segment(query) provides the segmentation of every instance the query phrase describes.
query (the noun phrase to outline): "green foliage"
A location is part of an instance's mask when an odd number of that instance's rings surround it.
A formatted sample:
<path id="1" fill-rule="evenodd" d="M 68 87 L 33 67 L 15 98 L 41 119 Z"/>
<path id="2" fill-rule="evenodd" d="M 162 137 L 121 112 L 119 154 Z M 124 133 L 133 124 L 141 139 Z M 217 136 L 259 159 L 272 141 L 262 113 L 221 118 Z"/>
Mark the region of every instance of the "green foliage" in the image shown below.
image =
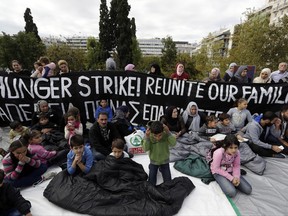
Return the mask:
<path id="1" fill-rule="evenodd" d="M 113 35 L 112 37 L 113 32 L 111 24 L 111 21 L 109 17 L 109 12 L 107 7 L 106 0 L 101 0 L 100 8 L 100 12 L 99 31 L 99 43 L 102 45 L 100 46 L 101 52 L 101 60 L 104 61 L 110 56 L 109 51 L 112 51 L 114 47 L 113 44 Z"/>
<path id="2" fill-rule="evenodd" d="M 69 46 L 65 44 L 60 44 L 62 45 L 57 44 L 53 44 L 47 48 L 46 56 L 48 56 L 51 61 L 57 64 L 58 61 L 64 59 L 62 60 L 66 60 L 69 66 L 69 69 L 73 71 L 78 71 L 85 70 L 85 61 L 86 55 L 84 51 L 80 49 L 73 49 Z"/>
<path id="3" fill-rule="evenodd" d="M 203 72 L 209 70 L 209 65 L 208 67 L 207 63 L 209 60 L 208 54 L 208 50 L 207 45 L 202 45 L 198 53 L 194 56 L 196 63 L 196 69 Z M 204 77 L 204 74 L 203 75 Z M 200 76 L 201 78 L 201 75 Z"/>
<path id="4" fill-rule="evenodd" d="M 101 46 L 99 42 L 93 37 L 89 37 L 87 43 L 87 66 L 88 70 L 97 70 L 99 69 L 104 70 L 105 68 L 105 61 L 102 61 L 101 52 Z"/>
<path id="5" fill-rule="evenodd" d="M 278 64 L 281 62 L 287 62 L 288 56 L 287 51 L 285 47 L 287 46 L 288 42 L 288 17 L 286 14 L 280 21 L 277 25 L 274 25 L 270 26 L 269 31 L 268 33 L 264 35 L 265 39 L 263 45 L 264 52 L 259 53 L 264 62 L 266 59 L 266 65 L 271 68 L 277 69 Z"/>
<path id="6" fill-rule="evenodd" d="M 176 61 L 177 57 L 177 52 L 176 45 L 171 36 L 167 36 L 167 37 L 162 39 L 162 43 L 164 44 L 164 48 L 162 50 L 161 62 L 163 70 L 163 71 L 168 72 L 170 71 L 170 73 L 175 70 Z"/>
<path id="7" fill-rule="evenodd" d="M 132 26 L 131 25 L 131 21 L 128 17 L 130 10 L 130 5 L 129 5 L 127 0 L 112 0 L 111 3 L 110 14 L 111 22 L 112 22 L 111 26 L 115 27 L 115 33 L 114 31 L 115 39 L 115 43 L 119 61 L 119 68 L 124 68 L 128 63 L 132 63 L 133 59 L 132 48 L 132 36 L 133 34 L 131 30 Z"/>
<path id="8" fill-rule="evenodd" d="M 265 65 L 267 60 L 267 56 L 263 55 L 266 51 L 263 46 L 266 42 L 266 35 L 269 34 L 269 17 L 256 16 L 242 24 L 243 25 L 238 25 L 233 37 L 233 41 L 235 45 L 230 52 L 231 57 L 233 57 L 234 61 L 241 65 L 256 65 L 256 67 L 260 67 L 261 65 Z"/>
<path id="9" fill-rule="evenodd" d="M 202 42 L 202 46 L 198 53 L 194 55 L 196 62 L 196 69 L 200 71 L 203 77 L 207 76 L 207 73 L 214 67 L 220 68 L 221 74 L 223 76 L 230 62 L 235 62 L 239 65 L 255 65 L 258 71 L 265 67 L 270 67 L 272 70 L 277 68 L 278 64 L 283 61 L 287 61 L 288 54 L 285 48 L 288 43 L 288 17 L 284 16 L 276 25 L 269 25 L 270 19 L 269 14 L 250 14 L 249 12 L 248 17 L 249 19 L 243 23 L 235 26 L 234 31 L 232 48 L 227 56 L 222 56 L 223 51 L 226 52 L 224 45 L 221 41 L 217 42 L 213 41 L 212 35 L 210 33 Z"/>
<path id="10" fill-rule="evenodd" d="M 33 17 L 32 17 L 30 8 L 26 8 L 26 10 L 24 14 L 24 19 L 26 24 L 25 27 L 25 32 L 28 33 L 34 33 L 36 38 L 40 43 L 41 39 L 40 36 L 38 34 L 38 29 L 36 25 L 33 21 Z"/>
<path id="11" fill-rule="evenodd" d="M 142 53 L 140 48 L 139 47 L 138 41 L 137 41 L 136 37 L 133 37 L 132 40 L 132 51 L 133 61 L 132 61 L 135 66 L 136 64 L 136 66 L 138 70 L 138 66 L 142 57 Z"/>
<path id="12" fill-rule="evenodd" d="M 150 67 L 152 63 L 156 63 L 159 64 L 161 69 L 161 63 L 160 65 L 161 60 L 159 56 L 142 56 L 138 64 L 137 65 L 137 71 L 143 72 L 146 73 L 150 70 Z"/>
<path id="13" fill-rule="evenodd" d="M 15 53 L 15 50 L 17 50 L 17 45 L 16 41 L 13 37 L 2 32 L 4 36 L 0 36 L 0 67 L 3 68 L 10 68 L 11 65 L 10 64 L 13 59 L 18 59 L 17 53 Z"/>
<path id="14" fill-rule="evenodd" d="M 11 61 L 15 59 L 20 61 L 22 64 L 23 68 L 31 70 L 32 68 L 33 70 L 33 64 L 40 56 L 44 55 L 45 51 L 45 45 L 41 42 L 39 42 L 34 33 L 30 33 L 20 32 L 18 34 L 11 36 L 4 33 L 3 32 L 3 36 L 0 37 L 0 61 L 1 67 L 10 67 Z"/>

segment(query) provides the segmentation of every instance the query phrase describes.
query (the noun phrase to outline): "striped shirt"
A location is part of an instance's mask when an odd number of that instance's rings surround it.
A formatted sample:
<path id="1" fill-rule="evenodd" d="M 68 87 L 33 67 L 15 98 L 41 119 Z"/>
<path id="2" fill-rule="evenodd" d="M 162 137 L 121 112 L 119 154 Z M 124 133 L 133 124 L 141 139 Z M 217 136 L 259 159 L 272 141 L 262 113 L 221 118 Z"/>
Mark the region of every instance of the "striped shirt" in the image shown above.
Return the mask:
<path id="1" fill-rule="evenodd" d="M 28 163 L 24 163 L 20 161 L 16 162 L 17 164 L 12 160 L 10 153 L 4 157 L 2 161 L 4 169 L 5 177 L 5 179 L 11 180 L 15 180 L 18 179 L 23 170 L 25 165 L 27 166 L 28 165 L 32 167 L 36 168 L 40 167 L 41 163 L 36 154 L 32 155 L 29 159 L 29 161 Z M 29 153 L 29 150 L 28 151 Z"/>

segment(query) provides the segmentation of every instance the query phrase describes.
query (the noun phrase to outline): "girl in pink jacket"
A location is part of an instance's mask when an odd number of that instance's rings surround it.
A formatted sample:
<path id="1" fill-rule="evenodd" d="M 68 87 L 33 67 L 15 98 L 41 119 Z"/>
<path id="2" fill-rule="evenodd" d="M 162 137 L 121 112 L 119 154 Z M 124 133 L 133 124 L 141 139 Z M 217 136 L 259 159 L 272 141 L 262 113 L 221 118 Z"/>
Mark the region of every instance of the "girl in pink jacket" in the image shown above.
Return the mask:
<path id="1" fill-rule="evenodd" d="M 29 143 L 28 147 L 29 151 L 33 154 L 36 154 L 37 156 L 41 161 L 41 163 L 46 164 L 47 164 L 47 160 L 48 160 L 54 157 L 57 153 L 56 151 L 48 151 L 43 147 L 41 143 L 42 141 L 42 135 L 40 131 L 36 130 L 32 130 L 29 135 Z"/>
<path id="2" fill-rule="evenodd" d="M 250 194 L 252 192 L 252 188 L 250 184 L 241 176 L 240 171 L 240 153 L 238 149 L 240 144 L 238 140 L 235 135 L 229 133 L 222 142 L 220 142 L 215 149 L 211 150 L 211 155 L 213 159 L 210 166 L 212 174 L 226 196 L 233 197 L 237 194 L 237 189 L 246 194 Z"/>

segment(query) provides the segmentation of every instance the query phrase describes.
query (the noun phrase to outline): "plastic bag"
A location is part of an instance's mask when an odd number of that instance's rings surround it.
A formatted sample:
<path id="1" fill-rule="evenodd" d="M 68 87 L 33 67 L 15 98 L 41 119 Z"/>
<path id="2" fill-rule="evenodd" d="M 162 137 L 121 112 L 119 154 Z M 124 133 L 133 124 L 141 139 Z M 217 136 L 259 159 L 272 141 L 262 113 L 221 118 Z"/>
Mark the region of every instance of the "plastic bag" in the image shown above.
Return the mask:
<path id="1" fill-rule="evenodd" d="M 137 130 L 135 131 L 129 135 L 124 137 L 128 148 L 128 152 L 132 153 L 133 154 L 140 154 L 145 153 L 145 152 L 142 147 L 141 142 L 143 139 L 145 134 L 144 133 L 142 130 Z"/>

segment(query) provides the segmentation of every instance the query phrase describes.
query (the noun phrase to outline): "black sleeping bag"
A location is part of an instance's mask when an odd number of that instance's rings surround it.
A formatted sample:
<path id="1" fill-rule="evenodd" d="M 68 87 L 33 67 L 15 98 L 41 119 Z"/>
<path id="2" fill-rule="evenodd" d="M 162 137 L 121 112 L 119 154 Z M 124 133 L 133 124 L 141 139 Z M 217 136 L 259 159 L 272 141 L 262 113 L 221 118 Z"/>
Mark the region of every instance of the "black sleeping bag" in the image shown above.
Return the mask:
<path id="1" fill-rule="evenodd" d="M 105 160 L 99 161 L 93 166 L 91 171 L 86 175 L 80 175 L 70 176 L 65 169 L 53 178 L 44 191 L 44 196 L 53 203 L 65 209 L 76 212 L 85 214 L 101 216 L 108 215 L 114 216 L 143 215 L 167 216 L 176 214 L 181 207 L 184 200 L 195 187 L 189 178 L 185 177 L 178 177 L 168 182 L 162 184 L 156 187 L 147 182 L 147 175 L 141 165 L 128 158 L 120 159 L 116 159 L 109 155 Z"/>

